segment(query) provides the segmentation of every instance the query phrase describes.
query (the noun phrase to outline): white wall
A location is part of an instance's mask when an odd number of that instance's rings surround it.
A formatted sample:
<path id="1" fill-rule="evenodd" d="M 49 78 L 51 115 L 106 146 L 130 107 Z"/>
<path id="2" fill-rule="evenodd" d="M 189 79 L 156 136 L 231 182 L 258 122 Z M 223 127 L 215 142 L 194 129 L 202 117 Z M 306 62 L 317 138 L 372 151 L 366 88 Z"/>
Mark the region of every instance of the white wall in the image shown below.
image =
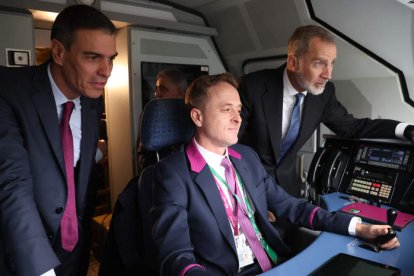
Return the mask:
<path id="1" fill-rule="evenodd" d="M 394 0 L 349 0 L 345 1 L 337 0 L 313 0 L 312 2 L 316 15 L 333 27 L 404 72 L 407 81 L 407 85 L 412 99 L 414 99 L 414 26 L 413 22 L 414 14 L 414 10 L 399 2 Z M 371 73 L 370 71 L 360 71 L 356 66 L 358 77 L 353 78 L 368 78 Z"/>
<path id="2" fill-rule="evenodd" d="M 34 42 L 33 19 L 31 14 L 26 12 L 0 10 L 0 33 L 2 38 L 0 40 L 0 65 L 7 66 L 6 49 L 11 49 L 22 50 L 29 53 L 30 66 L 35 64 Z"/>

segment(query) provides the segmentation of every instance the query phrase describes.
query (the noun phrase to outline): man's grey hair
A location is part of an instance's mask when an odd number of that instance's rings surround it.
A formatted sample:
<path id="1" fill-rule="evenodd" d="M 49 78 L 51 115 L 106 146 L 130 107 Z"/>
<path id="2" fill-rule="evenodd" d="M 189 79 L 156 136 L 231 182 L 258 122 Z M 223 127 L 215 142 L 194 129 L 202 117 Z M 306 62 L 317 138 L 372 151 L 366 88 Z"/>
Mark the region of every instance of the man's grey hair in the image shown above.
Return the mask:
<path id="1" fill-rule="evenodd" d="M 324 42 L 335 44 L 334 36 L 328 31 L 322 27 L 315 25 L 308 25 L 302 26 L 297 28 L 294 32 L 290 38 L 288 42 L 288 55 L 294 55 L 298 57 L 301 57 L 308 52 L 310 41 L 311 39 L 317 37 Z"/>

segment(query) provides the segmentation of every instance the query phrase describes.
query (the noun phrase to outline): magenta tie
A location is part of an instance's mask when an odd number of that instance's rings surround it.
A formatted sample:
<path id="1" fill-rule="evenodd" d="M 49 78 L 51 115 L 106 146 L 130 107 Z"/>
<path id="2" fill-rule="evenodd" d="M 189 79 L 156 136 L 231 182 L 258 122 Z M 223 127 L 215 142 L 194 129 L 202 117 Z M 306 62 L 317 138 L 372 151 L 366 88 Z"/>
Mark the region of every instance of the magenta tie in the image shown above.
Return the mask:
<path id="1" fill-rule="evenodd" d="M 61 140 L 63 149 L 65 164 L 67 183 L 67 200 L 65 209 L 61 221 L 61 232 L 62 248 L 70 252 L 73 250 L 78 240 L 78 225 L 76 208 L 74 176 L 74 154 L 72 133 L 71 132 L 69 123 L 72 112 L 74 108 L 74 104 L 71 100 L 64 104 L 63 111 L 63 117 L 61 121 L 60 128 Z"/>
<path id="2" fill-rule="evenodd" d="M 257 260 L 263 272 L 270 270 L 272 267 L 268 257 L 259 240 L 255 232 L 252 224 L 240 205 L 241 204 L 237 204 L 237 207 L 239 223 L 251 249 Z M 236 188 L 235 171 L 229 159 L 224 157 L 221 164 L 225 169 L 225 174 L 226 180 L 233 193 L 235 193 L 242 200 L 242 195 L 238 188 Z M 247 210 L 246 208 L 243 209 Z"/>

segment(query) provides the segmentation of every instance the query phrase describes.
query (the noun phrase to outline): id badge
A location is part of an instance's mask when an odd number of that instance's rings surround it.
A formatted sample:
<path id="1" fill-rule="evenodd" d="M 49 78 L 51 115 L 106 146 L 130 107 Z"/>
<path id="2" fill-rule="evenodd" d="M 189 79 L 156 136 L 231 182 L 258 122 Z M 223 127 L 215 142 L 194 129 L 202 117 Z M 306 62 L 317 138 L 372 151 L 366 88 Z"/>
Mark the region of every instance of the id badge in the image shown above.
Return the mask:
<path id="1" fill-rule="evenodd" d="M 249 265 L 254 263 L 253 254 L 250 247 L 247 244 L 246 239 L 244 235 L 239 235 L 235 237 L 236 247 L 238 256 L 239 264 L 239 268 L 241 268 Z"/>

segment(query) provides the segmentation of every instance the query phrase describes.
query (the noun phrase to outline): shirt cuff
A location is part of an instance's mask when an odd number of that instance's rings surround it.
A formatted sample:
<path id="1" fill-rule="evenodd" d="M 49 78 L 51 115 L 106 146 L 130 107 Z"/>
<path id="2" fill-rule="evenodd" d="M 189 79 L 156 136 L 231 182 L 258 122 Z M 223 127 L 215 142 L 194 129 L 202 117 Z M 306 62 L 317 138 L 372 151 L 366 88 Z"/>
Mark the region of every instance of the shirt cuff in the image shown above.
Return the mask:
<path id="1" fill-rule="evenodd" d="M 40 275 L 41 276 L 56 276 L 55 271 L 54 273 L 54 269 L 52 269 Z"/>
<path id="2" fill-rule="evenodd" d="M 360 217 L 353 217 L 350 222 L 348 228 L 348 232 L 350 236 L 356 236 L 356 224 L 358 223 L 362 223 L 362 221 Z"/>
<path id="3" fill-rule="evenodd" d="M 405 128 L 410 124 L 408 123 L 399 123 L 396 127 L 395 132 L 395 136 L 399 138 L 405 138 L 404 134 Z"/>

